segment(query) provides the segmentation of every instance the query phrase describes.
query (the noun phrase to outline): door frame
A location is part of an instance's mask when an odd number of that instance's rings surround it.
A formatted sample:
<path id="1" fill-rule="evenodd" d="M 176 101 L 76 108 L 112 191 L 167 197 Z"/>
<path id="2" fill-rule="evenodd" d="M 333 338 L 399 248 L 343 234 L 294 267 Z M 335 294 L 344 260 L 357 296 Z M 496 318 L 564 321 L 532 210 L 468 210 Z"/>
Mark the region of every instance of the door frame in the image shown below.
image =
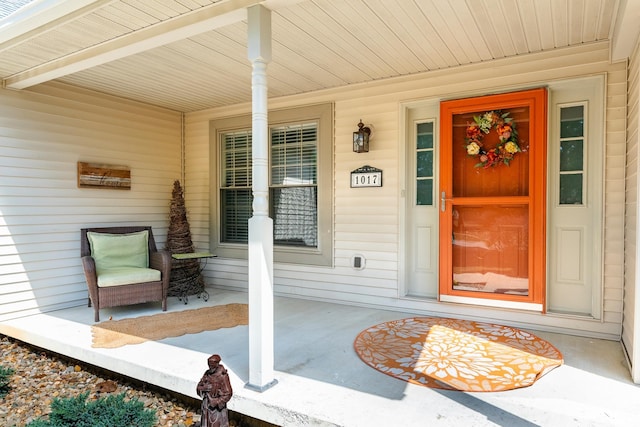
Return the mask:
<path id="1" fill-rule="evenodd" d="M 529 107 L 530 115 L 529 177 L 530 191 L 528 196 L 529 214 L 529 250 L 528 261 L 530 286 L 528 295 L 484 294 L 477 292 L 452 289 L 452 243 L 449 232 L 443 230 L 452 230 L 451 199 L 441 200 L 440 212 L 439 271 L 439 301 L 464 302 L 484 305 L 545 311 L 546 289 L 546 206 L 547 178 L 546 174 L 547 150 L 547 88 L 540 88 L 529 90 L 446 101 L 440 104 L 440 186 L 438 194 L 450 195 L 453 184 L 453 174 L 449 165 L 453 155 L 453 115 L 482 111 L 503 110 L 518 107 Z"/>
<path id="2" fill-rule="evenodd" d="M 402 104 L 401 115 L 402 119 L 401 140 L 406 142 L 400 145 L 400 170 L 406 172 L 400 175 L 401 191 L 401 202 L 399 207 L 402 220 L 400 225 L 401 235 L 399 248 L 400 254 L 400 276 L 399 297 L 403 299 L 437 301 L 438 295 L 438 224 L 439 220 L 437 195 L 439 174 L 439 121 L 440 101 L 439 97 L 418 101 L 414 101 Z M 434 155 L 433 164 L 433 204 L 429 206 L 421 206 L 420 209 L 427 210 L 429 215 L 433 217 L 431 232 L 433 241 L 425 242 L 430 248 L 429 267 L 427 271 L 417 266 L 418 246 L 416 231 L 416 123 L 433 122 L 433 151 Z M 429 281 L 429 277 L 417 277 L 424 273 L 428 276 L 433 276 L 433 282 Z M 412 280 L 427 279 L 416 283 L 412 283 Z"/>

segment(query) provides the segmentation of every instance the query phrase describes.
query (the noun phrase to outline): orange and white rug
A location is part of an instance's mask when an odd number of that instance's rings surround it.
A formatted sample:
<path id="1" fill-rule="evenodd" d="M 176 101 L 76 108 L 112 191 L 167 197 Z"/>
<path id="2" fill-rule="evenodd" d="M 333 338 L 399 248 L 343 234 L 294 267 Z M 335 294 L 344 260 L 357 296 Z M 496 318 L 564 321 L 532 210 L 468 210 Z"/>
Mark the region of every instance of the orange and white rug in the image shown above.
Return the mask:
<path id="1" fill-rule="evenodd" d="M 360 358 L 371 367 L 390 376 L 412 383 L 435 388 L 465 391 L 501 391 L 530 386 L 545 374 L 563 363 L 562 355 L 552 344 L 530 333 L 515 328 L 486 323 L 435 317 L 417 317 L 382 323 L 362 331 L 355 340 L 354 347 Z"/>

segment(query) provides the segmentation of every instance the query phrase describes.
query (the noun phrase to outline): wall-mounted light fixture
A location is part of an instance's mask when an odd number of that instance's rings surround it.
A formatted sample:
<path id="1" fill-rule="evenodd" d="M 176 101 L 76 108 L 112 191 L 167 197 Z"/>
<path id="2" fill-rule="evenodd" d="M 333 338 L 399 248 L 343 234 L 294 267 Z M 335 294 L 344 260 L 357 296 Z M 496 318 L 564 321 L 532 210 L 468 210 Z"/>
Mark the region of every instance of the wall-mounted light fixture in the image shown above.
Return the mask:
<path id="1" fill-rule="evenodd" d="M 363 124 L 362 119 L 358 124 L 358 131 L 353 132 L 353 151 L 357 153 L 368 152 L 369 150 L 369 144 L 371 129 Z"/>

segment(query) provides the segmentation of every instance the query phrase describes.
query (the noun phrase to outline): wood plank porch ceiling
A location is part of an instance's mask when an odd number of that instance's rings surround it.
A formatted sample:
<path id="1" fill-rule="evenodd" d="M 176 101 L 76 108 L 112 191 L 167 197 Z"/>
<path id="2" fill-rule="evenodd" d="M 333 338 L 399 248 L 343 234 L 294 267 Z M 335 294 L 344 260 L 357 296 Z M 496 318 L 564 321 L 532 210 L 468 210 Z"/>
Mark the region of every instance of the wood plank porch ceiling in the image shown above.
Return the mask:
<path id="1" fill-rule="evenodd" d="M 612 39 L 621 22 L 620 0 L 266 0 L 263 4 L 272 9 L 273 59 L 268 68 L 270 98 L 455 67 L 513 56 Z M 59 16 L 51 15 L 50 21 L 3 36 L 2 29 L 12 29 L 10 10 L 0 20 L 0 75 L 7 87 L 48 67 L 62 75 L 53 77 L 58 81 L 179 111 L 187 112 L 251 101 L 251 67 L 247 57 L 247 27 L 245 6 L 256 2 L 243 0 L 83 0 L 84 6 Z M 177 34 L 173 39 L 149 38 L 145 35 L 155 31 L 161 35 L 184 27 L 191 16 L 210 27 Z M 226 19 L 214 9 L 222 7 L 243 14 Z M 102 59 L 93 63 L 78 61 L 99 51 Z M 214 18 L 203 19 L 209 11 Z M 119 55 L 108 57 L 118 49 Z"/>

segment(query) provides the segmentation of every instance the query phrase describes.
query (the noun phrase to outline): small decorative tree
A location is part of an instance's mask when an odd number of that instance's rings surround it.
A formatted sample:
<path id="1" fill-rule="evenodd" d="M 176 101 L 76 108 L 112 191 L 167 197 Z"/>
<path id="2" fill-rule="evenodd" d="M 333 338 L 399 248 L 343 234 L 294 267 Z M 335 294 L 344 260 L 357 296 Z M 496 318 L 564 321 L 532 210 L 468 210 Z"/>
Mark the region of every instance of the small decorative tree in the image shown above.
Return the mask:
<path id="1" fill-rule="evenodd" d="M 191 236 L 185 204 L 183 191 L 179 180 L 175 180 L 172 193 L 172 198 L 170 206 L 170 216 L 169 227 L 167 235 L 166 248 L 173 254 L 191 253 L 195 251 Z M 198 294 L 204 291 L 204 280 L 200 272 L 200 263 L 198 259 L 190 260 L 179 260 L 173 258 L 168 296 L 172 296 L 185 297 L 189 295 Z"/>

